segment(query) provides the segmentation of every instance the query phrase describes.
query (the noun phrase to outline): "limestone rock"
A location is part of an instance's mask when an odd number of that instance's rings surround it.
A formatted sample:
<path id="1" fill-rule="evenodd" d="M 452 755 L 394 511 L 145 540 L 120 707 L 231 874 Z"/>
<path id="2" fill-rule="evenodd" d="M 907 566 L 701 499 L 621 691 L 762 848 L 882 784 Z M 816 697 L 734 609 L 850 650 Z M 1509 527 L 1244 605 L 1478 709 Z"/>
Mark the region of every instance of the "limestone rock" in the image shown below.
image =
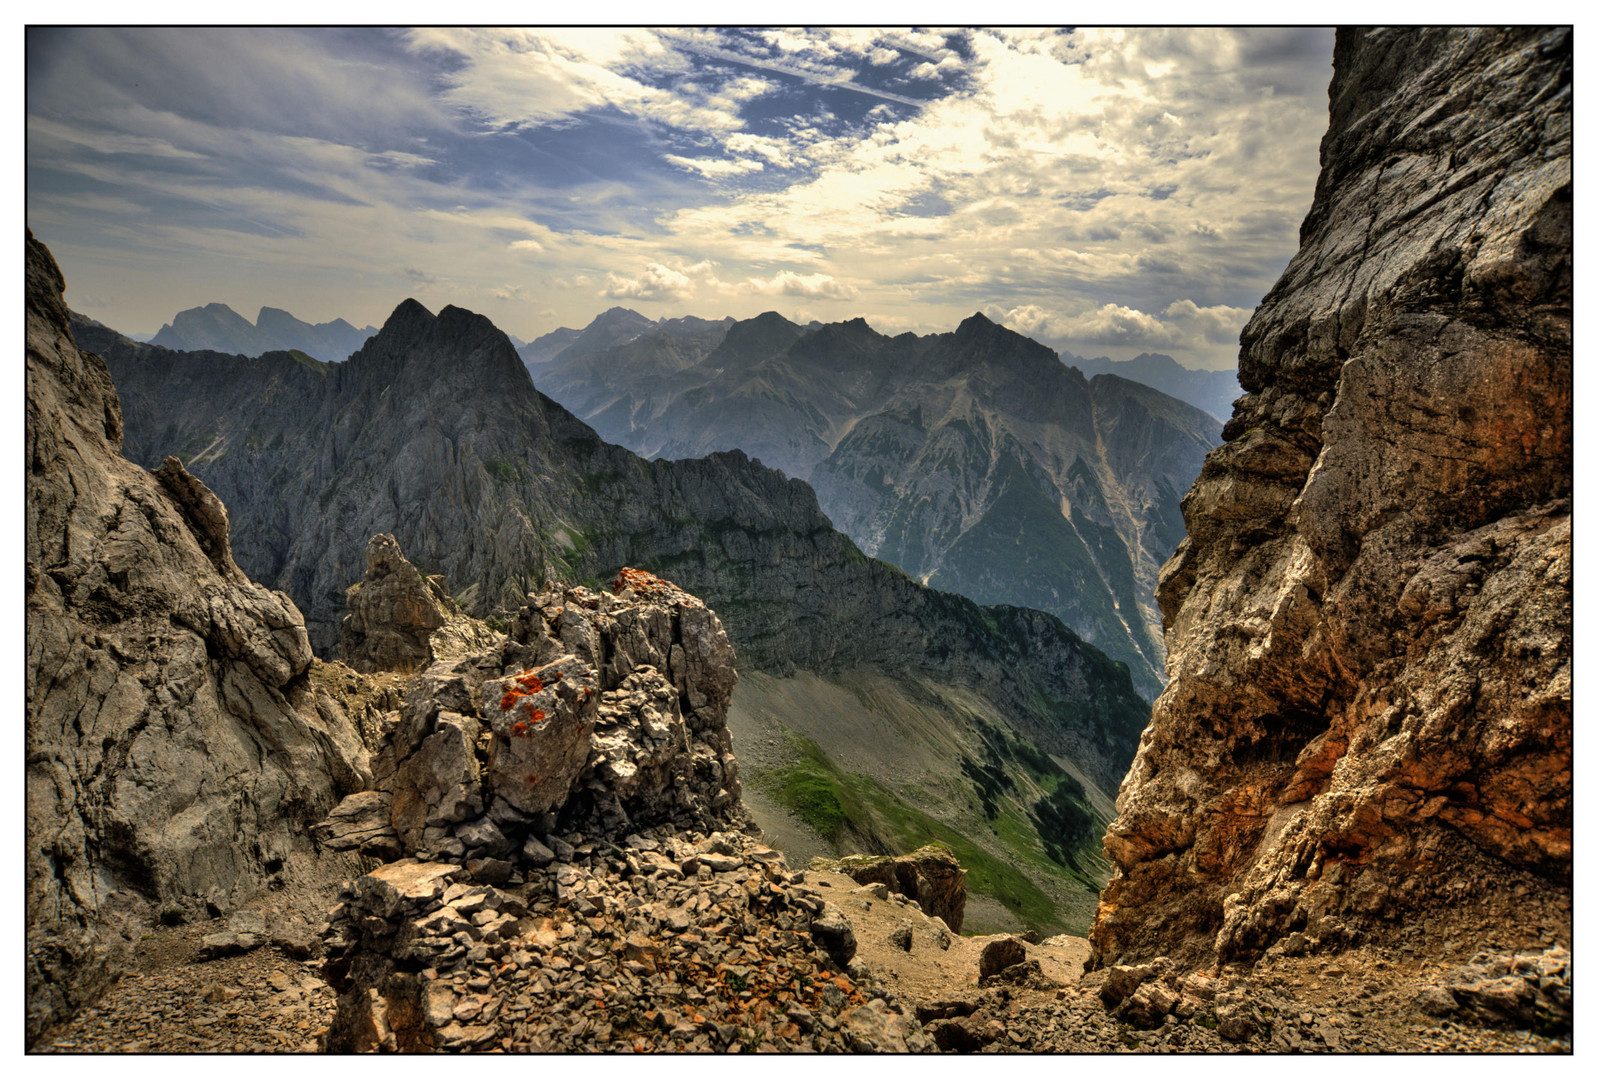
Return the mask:
<path id="1" fill-rule="evenodd" d="M 1023 963 L 1027 958 L 1025 945 L 1014 937 L 1002 937 L 987 944 L 983 949 L 979 959 L 979 977 L 984 979 L 997 974 L 1009 967 Z"/>
<path id="2" fill-rule="evenodd" d="M 366 551 L 367 570 L 363 579 L 346 591 L 347 614 L 340 625 L 339 659 L 359 672 L 387 670 L 412 672 L 429 666 L 435 657 L 429 640 L 433 632 L 446 624 L 446 613 L 430 584 L 403 554 L 393 535 L 379 534 L 372 537 Z"/>
<path id="3" fill-rule="evenodd" d="M 839 861 L 839 869 L 862 884 L 881 883 L 888 889 L 918 903 L 925 915 L 942 919 L 949 931 L 958 933 L 962 925 L 966 896 L 965 882 L 966 872 L 948 848 L 940 844 L 929 844 L 907 855 L 894 857 L 880 856 L 849 856 Z"/>
<path id="4" fill-rule="evenodd" d="M 1092 940 L 1097 966 L 1166 952 L 1205 964 L 1253 958 L 1296 931 L 1304 948 L 1337 949 L 1361 933 L 1384 935 L 1455 876 L 1489 882 L 1493 864 L 1539 872 L 1553 890 L 1568 889 L 1571 861 L 1571 48 L 1568 28 L 1503 30 L 1397 29 L 1339 31 L 1320 179 L 1295 258 L 1242 333 L 1241 381 L 1247 393 L 1182 506 L 1189 535 L 1160 576 L 1171 677 L 1122 789 L 1104 848 L 1117 868 L 1098 909 Z M 1221 1032 L 1237 1038 L 1253 1021 L 1228 1011 Z"/>
<path id="5" fill-rule="evenodd" d="M 343 796 L 370 783 L 368 752 L 348 719 L 321 713 L 306 683 L 312 656 L 303 618 L 289 597 L 250 581 L 234 562 L 227 511 L 214 493 L 173 458 L 152 474 L 121 457 L 122 410 L 105 363 L 73 342 L 59 269 L 45 247 L 27 239 L 25 596 L 26 600 L 26 1038 L 72 1013 L 112 978 L 126 933 L 134 938 L 163 909 L 194 917 L 229 910 L 271 885 L 308 897 L 322 893 L 355 868 L 353 858 L 319 853 L 307 833 Z"/>
<path id="6" fill-rule="evenodd" d="M 403 852 L 398 834 L 392 824 L 392 794 L 386 791 L 370 790 L 350 796 L 340 802 L 327 817 L 313 828 L 313 836 L 333 850 L 356 850 L 363 854 L 388 861 L 399 858 Z"/>

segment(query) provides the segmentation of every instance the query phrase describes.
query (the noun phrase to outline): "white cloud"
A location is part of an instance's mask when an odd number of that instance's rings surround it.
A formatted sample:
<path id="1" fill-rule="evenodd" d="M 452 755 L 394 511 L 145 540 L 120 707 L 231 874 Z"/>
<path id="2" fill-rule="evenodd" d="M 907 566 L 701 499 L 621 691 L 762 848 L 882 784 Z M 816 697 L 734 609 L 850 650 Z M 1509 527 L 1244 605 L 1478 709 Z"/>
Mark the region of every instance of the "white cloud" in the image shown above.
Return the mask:
<path id="1" fill-rule="evenodd" d="M 764 166 L 761 161 L 746 158 L 729 160 L 716 158 L 686 158 L 679 155 L 665 155 L 665 160 L 679 167 L 712 179 L 732 177 L 762 170 Z"/>
<path id="2" fill-rule="evenodd" d="M 745 284 L 747 290 L 764 295 L 775 295 L 805 298 L 819 298 L 840 300 L 851 299 L 858 295 L 858 289 L 835 280 L 830 274 L 821 273 L 801 274 L 786 270 L 777 272 L 768 279 L 749 278 Z"/>
<path id="3" fill-rule="evenodd" d="M 1219 305 L 1203 308 L 1188 299 L 1171 303 L 1157 315 L 1119 304 L 1107 304 L 1074 313 L 1062 313 L 1031 304 L 1012 307 L 989 306 L 984 313 L 999 323 L 1058 348 L 1077 353 L 1108 348 L 1127 354 L 1156 350 L 1171 352 L 1191 366 L 1229 366 L 1228 357 L 1235 362 L 1240 331 L 1252 313 L 1249 309 Z"/>
<path id="4" fill-rule="evenodd" d="M 1180 300 L 1168 305 L 1162 313 L 1166 318 L 1189 324 L 1204 340 L 1212 343 L 1235 346 L 1239 340 L 1241 330 L 1252 315 L 1252 309 L 1219 305 L 1201 308 L 1191 300 Z"/>
<path id="5" fill-rule="evenodd" d="M 462 66 L 450 74 L 446 100 L 495 127 L 510 128 L 562 121 L 589 110 L 608 107 L 678 129 L 726 133 L 742 127 L 738 103 L 768 91 L 771 85 L 756 79 L 735 80 L 726 85 L 724 95 L 673 91 L 633 77 L 629 72 L 647 70 L 653 75 L 690 72 L 690 60 L 663 37 L 645 29 L 595 27 L 552 29 L 418 29 L 407 38 L 416 51 L 444 51 L 461 59 Z"/>
<path id="6" fill-rule="evenodd" d="M 641 274 L 634 278 L 627 279 L 613 273 L 607 274 L 605 288 L 600 291 L 602 296 L 615 299 L 655 300 L 681 300 L 691 296 L 694 290 L 693 282 L 687 275 L 657 263 L 649 263 Z"/>
<path id="7" fill-rule="evenodd" d="M 683 301 L 693 296 L 701 284 L 711 288 L 719 288 L 722 284 L 716 277 L 713 264 L 706 259 L 689 265 L 674 267 L 658 262 L 648 262 L 642 273 L 630 278 L 608 272 L 600 295 L 606 298 L 651 301 Z"/>

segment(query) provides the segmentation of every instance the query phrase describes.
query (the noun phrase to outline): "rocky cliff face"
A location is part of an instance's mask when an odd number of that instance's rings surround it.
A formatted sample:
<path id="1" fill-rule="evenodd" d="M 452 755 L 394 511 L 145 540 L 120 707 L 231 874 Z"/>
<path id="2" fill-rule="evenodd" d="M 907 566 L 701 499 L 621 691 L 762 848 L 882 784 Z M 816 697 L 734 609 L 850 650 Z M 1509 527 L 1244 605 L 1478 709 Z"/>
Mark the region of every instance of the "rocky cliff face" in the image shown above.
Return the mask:
<path id="1" fill-rule="evenodd" d="M 206 487 L 173 459 L 151 473 L 121 457 L 122 412 L 108 371 L 99 357 L 79 351 L 70 334 L 61 273 L 46 249 L 29 237 L 27 249 L 26 776 L 27 1033 L 30 1040 L 102 989 L 127 941 L 150 922 L 224 910 L 267 888 L 314 892 L 354 868 L 352 860 L 320 858 L 306 833 L 343 795 L 370 782 L 368 753 L 341 708 L 307 683 L 312 654 L 303 621 L 292 600 L 251 581 L 233 562 L 226 509 Z"/>
<path id="2" fill-rule="evenodd" d="M 1160 577 L 1172 676 L 1123 788 L 1105 847 L 1119 870 L 1102 898 L 1093 937 L 1098 962 L 1165 954 L 1246 961 L 1295 932 L 1299 947 L 1336 947 L 1362 934 L 1385 935 L 1437 904 L 1514 912 L 1505 882 L 1557 894 L 1571 884 L 1571 155 L 1569 31 L 1518 30 L 1383 30 L 1339 32 L 1320 178 L 1298 253 L 1242 334 L 1241 381 L 1248 392 L 1183 505 L 1189 536 Z"/>

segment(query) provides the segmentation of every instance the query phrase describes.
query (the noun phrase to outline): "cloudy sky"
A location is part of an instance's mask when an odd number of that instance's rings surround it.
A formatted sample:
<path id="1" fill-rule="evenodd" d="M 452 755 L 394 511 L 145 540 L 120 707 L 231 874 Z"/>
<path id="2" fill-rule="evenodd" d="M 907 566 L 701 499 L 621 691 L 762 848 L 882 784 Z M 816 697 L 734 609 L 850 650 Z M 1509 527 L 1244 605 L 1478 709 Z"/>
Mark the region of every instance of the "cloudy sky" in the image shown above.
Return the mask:
<path id="1" fill-rule="evenodd" d="M 1311 198 L 1326 115 L 1332 32 L 1320 29 L 958 30 L 356 30 L 67 28 L 29 31 L 26 41 L 28 223 L 62 263 L 73 307 L 127 333 L 151 334 L 180 309 L 220 300 L 251 319 L 263 304 L 312 320 L 379 324 L 404 297 L 474 309 L 525 340 L 619 304 L 650 315 L 750 316 L 772 308 L 798 320 L 864 317 L 881 332 L 948 330 L 976 310 L 1057 347 L 1088 356 L 1165 352 L 1190 366 L 1235 367 L 1237 332 L 1288 261 Z"/>

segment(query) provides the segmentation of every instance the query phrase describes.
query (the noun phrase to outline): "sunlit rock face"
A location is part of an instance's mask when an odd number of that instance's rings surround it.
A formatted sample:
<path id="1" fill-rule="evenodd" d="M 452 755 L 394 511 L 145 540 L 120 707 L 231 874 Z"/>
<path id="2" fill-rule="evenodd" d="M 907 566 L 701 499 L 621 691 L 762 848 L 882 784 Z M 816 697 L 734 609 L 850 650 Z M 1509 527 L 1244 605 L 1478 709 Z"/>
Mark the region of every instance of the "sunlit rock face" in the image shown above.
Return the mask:
<path id="1" fill-rule="evenodd" d="M 1547 889 L 1568 888 L 1571 862 L 1571 145 L 1568 31 L 1517 30 L 1362 30 L 1339 32 L 1320 176 L 1297 254 L 1243 332 L 1240 377 L 1247 394 L 1182 506 L 1190 535 L 1160 575 L 1171 677 L 1124 784 L 1105 847 L 1119 871 L 1103 896 L 1092 937 L 1098 964 L 1169 954 L 1247 960 L 1296 930 L 1330 948 L 1391 925 L 1447 895 L 1482 898 L 1503 873 L 1535 872 Z"/>
<path id="2" fill-rule="evenodd" d="M 121 957 L 158 916 L 178 919 L 225 911 L 270 887 L 283 901 L 315 896 L 358 867 L 355 859 L 321 853 L 307 833 L 342 797 L 370 783 L 369 753 L 343 710 L 308 685 L 312 654 L 303 618 L 289 597 L 250 580 L 233 560 L 227 509 L 209 489 L 172 458 L 150 472 L 122 458 L 122 409 L 104 361 L 78 349 L 69 330 L 62 275 L 50 253 L 30 236 L 27 244 L 26 435 L 26 771 L 27 1036 L 30 1041 L 106 989 Z"/>

